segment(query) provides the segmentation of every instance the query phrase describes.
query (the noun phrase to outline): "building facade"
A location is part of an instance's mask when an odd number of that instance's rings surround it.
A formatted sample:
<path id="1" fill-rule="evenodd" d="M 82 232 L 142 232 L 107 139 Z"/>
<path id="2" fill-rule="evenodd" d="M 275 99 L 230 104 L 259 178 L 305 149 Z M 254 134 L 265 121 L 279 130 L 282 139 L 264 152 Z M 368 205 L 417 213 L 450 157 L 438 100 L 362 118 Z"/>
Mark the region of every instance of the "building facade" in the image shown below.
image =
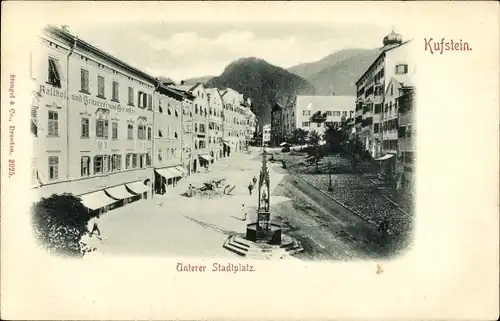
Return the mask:
<path id="1" fill-rule="evenodd" d="M 271 125 L 269 124 L 267 124 L 263 126 L 262 137 L 262 142 L 263 146 L 270 146 L 271 138 Z"/>
<path id="2" fill-rule="evenodd" d="M 384 152 L 395 151 L 392 141 L 397 140 L 397 131 L 398 125 L 394 122 L 389 121 L 395 117 L 397 123 L 397 117 L 393 113 L 395 109 L 388 108 L 390 103 L 395 104 L 394 88 L 391 95 L 390 87 L 395 85 L 394 81 L 407 84 L 412 81 L 415 70 L 415 64 L 413 61 L 410 49 L 411 40 L 403 42 L 401 35 L 392 32 L 383 39 L 383 46 L 380 54 L 371 65 L 359 79 L 356 83 L 357 93 L 355 113 L 355 123 L 357 136 L 363 144 L 364 148 L 369 151 L 372 157 L 377 158 L 383 156 Z M 390 131 L 387 135 L 383 136 L 384 131 Z M 395 126 L 396 134 L 394 134 L 394 129 L 390 126 Z M 387 93 L 388 102 L 385 101 Z M 390 118 L 383 118 L 386 116 Z"/>
<path id="3" fill-rule="evenodd" d="M 297 96 L 294 111 L 289 115 L 295 115 L 295 119 L 290 117 L 286 128 L 300 128 L 306 131 L 316 130 L 320 135 L 323 135 L 328 125 L 339 127 L 354 113 L 356 96 Z M 322 123 L 315 123 L 311 121 L 311 116 L 319 112 L 321 115 L 326 114 L 326 120 Z"/>
<path id="4" fill-rule="evenodd" d="M 208 125 L 209 135 L 208 143 L 209 153 L 211 157 L 215 160 L 217 160 L 223 157 L 223 146 L 222 148 L 223 128 L 222 116 L 223 110 L 223 100 L 218 88 L 206 88 L 207 93 L 209 102 L 209 121 Z"/>
<path id="5" fill-rule="evenodd" d="M 153 156 L 153 166 L 155 170 L 154 179 L 154 189 L 156 194 L 165 194 L 169 186 L 173 187 L 178 180 L 185 175 L 187 171 L 183 168 L 182 137 L 182 102 L 185 96 L 175 91 L 160 83 L 156 88 L 154 100 L 154 114 L 153 147 L 154 151 Z"/>
<path id="6" fill-rule="evenodd" d="M 415 144 L 413 140 L 415 136 L 415 120 L 414 116 L 415 110 L 415 88 L 411 86 L 403 86 L 399 88 L 399 96 L 396 100 L 396 104 L 399 112 L 399 123 L 398 148 L 398 153 L 401 170 L 401 183 L 403 187 L 411 186 L 413 184 L 414 176 L 414 161 L 416 156 L 415 153 Z"/>
<path id="7" fill-rule="evenodd" d="M 281 106 L 277 103 L 275 103 L 271 111 L 271 138 L 270 145 L 274 147 L 274 146 L 278 146 L 282 143 L 284 139 L 283 134 L 283 107 Z"/>
<path id="8" fill-rule="evenodd" d="M 245 111 L 246 113 L 245 138 L 246 136 L 246 146 L 248 147 L 254 140 L 257 127 L 257 119 L 254 113 L 252 112 L 251 107 L 251 100 L 247 98 L 247 106 L 248 106 Z"/>
<path id="9" fill-rule="evenodd" d="M 38 85 L 37 100 L 32 107 L 32 132 L 34 139 L 35 157 L 32 161 L 33 186 L 41 197 L 65 192 L 80 196 L 85 206 L 92 210 L 104 211 L 118 204 L 146 196 L 152 179 L 152 158 L 153 96 L 156 84 L 155 79 L 139 70 L 105 53 L 88 43 L 73 36 L 65 30 L 50 26 L 45 28 L 32 55 L 32 64 L 41 68 L 33 68 L 32 80 Z"/>
<path id="10" fill-rule="evenodd" d="M 209 165 L 213 159 L 209 154 L 208 141 L 208 120 L 209 102 L 207 93 L 204 87 L 201 83 L 194 85 L 195 86 L 182 84 L 177 86 L 170 86 L 174 89 L 183 93 L 188 94 L 194 97 L 191 121 L 192 126 L 191 129 L 192 130 L 191 134 L 193 138 L 190 155 L 191 161 L 190 165 L 191 171 L 198 172 L 204 167 Z"/>
<path id="11" fill-rule="evenodd" d="M 245 139 L 245 112 L 243 107 L 242 109 L 243 100 L 243 96 L 236 91 L 230 88 L 226 88 L 221 91 L 221 95 L 223 100 L 223 154 L 228 156 L 233 152 L 243 150 Z"/>

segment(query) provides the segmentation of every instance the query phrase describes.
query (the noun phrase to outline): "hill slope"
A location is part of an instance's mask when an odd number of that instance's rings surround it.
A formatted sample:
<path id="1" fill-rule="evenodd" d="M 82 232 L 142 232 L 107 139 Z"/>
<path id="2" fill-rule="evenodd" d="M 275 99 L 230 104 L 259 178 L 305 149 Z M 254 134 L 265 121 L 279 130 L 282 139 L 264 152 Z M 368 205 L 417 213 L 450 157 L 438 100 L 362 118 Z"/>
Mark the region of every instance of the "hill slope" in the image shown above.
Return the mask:
<path id="1" fill-rule="evenodd" d="M 197 77 L 193 78 L 185 79 L 186 84 L 190 84 L 194 85 L 197 83 L 201 83 L 205 85 L 210 79 L 214 77 L 215 76 L 203 76 L 201 77 Z"/>
<path id="2" fill-rule="evenodd" d="M 243 58 L 235 61 L 228 65 L 220 76 L 212 78 L 206 85 L 208 87 L 229 87 L 239 92 L 252 99 L 252 110 L 258 118 L 260 125 L 270 123 L 270 115 L 271 109 L 275 102 L 283 106 L 290 105 L 298 94 L 307 95 L 315 95 L 315 90 L 311 84 L 304 79 L 281 68 L 270 64 L 262 59 L 254 58 Z"/>
<path id="3" fill-rule="evenodd" d="M 331 95 L 333 91 L 337 95 L 356 95 L 355 83 L 363 73 L 373 62 L 380 53 L 379 49 L 345 49 L 330 55 L 316 62 L 308 63 L 299 65 L 289 68 L 289 70 L 307 79 L 315 88 L 319 95 Z"/>

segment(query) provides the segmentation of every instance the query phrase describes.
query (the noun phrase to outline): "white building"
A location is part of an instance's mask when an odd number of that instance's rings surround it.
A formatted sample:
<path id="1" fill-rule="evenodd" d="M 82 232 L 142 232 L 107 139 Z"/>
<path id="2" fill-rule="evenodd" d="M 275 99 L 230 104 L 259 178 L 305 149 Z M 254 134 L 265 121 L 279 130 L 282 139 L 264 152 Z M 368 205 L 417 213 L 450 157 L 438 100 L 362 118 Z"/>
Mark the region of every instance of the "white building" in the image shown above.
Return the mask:
<path id="1" fill-rule="evenodd" d="M 271 140 L 271 125 L 269 124 L 263 126 L 263 132 L 262 142 L 264 146 L 269 145 Z"/>
<path id="2" fill-rule="evenodd" d="M 324 134 L 327 124 L 329 123 L 334 126 L 340 126 L 342 121 L 346 120 L 354 113 L 356 96 L 297 96 L 295 107 L 295 118 L 290 118 L 290 121 L 295 123 L 289 126 L 293 128 L 300 128 L 309 131 L 316 130 L 320 135 Z M 311 116 L 318 112 L 321 114 L 326 114 L 326 121 L 323 123 L 315 123 L 311 122 Z"/>

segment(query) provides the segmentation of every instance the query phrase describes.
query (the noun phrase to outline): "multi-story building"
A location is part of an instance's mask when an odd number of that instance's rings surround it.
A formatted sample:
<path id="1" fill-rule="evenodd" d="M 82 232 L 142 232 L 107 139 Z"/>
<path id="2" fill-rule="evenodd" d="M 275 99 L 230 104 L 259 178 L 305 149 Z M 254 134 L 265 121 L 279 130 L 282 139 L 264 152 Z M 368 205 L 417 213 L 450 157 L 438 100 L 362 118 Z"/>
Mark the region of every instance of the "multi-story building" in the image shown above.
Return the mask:
<path id="1" fill-rule="evenodd" d="M 294 111 L 288 114 L 295 115 L 295 118 L 289 118 L 286 128 L 300 128 L 306 131 L 316 130 L 322 136 L 325 132 L 327 126 L 339 127 L 345 123 L 349 117 L 351 117 L 354 112 L 356 96 L 302 96 L 298 95 L 296 99 Z M 321 123 L 315 123 L 311 121 L 311 116 L 318 112 L 322 115 L 326 114 L 326 120 Z"/>
<path id="2" fill-rule="evenodd" d="M 193 105 L 194 103 L 193 110 L 192 124 L 194 129 L 192 133 L 193 137 L 193 148 L 191 148 L 191 154 L 192 164 L 191 169 L 195 172 L 208 165 L 214 159 L 209 155 L 208 142 L 208 112 L 209 106 L 208 97 L 204 87 L 201 83 L 199 83 L 193 86 L 183 84 L 171 87 L 176 90 L 185 93 L 191 94 L 194 98 Z"/>
<path id="3" fill-rule="evenodd" d="M 209 152 L 210 156 L 217 160 L 223 157 L 223 149 L 222 145 L 223 131 L 222 115 L 223 111 L 223 100 L 218 88 L 205 88 L 206 92 L 208 96 L 209 102 L 209 120 L 208 127 L 209 135 L 208 144 Z"/>
<path id="4" fill-rule="evenodd" d="M 262 145 L 265 146 L 269 146 L 271 141 L 271 125 L 269 124 L 267 124 L 263 126 L 262 135 Z"/>
<path id="5" fill-rule="evenodd" d="M 403 187 L 409 186 L 413 185 L 414 171 L 413 165 L 415 157 L 415 145 L 412 138 L 415 136 L 415 121 L 414 117 L 415 107 L 415 89 L 411 86 L 404 86 L 404 85 L 399 88 L 399 96 L 396 100 L 396 105 L 399 112 L 399 126 L 398 154 L 402 171 L 402 175 L 401 180 Z"/>
<path id="6" fill-rule="evenodd" d="M 277 146 L 282 143 L 284 139 L 283 136 L 283 108 L 277 103 L 275 103 L 271 111 L 271 138 L 270 145 L 273 146 Z"/>
<path id="7" fill-rule="evenodd" d="M 231 152 L 237 151 L 241 151 L 243 148 L 242 144 L 245 140 L 244 126 L 245 120 L 245 112 L 241 105 L 243 102 L 243 96 L 236 91 L 230 88 L 221 89 L 221 94 L 223 101 L 223 145 L 223 155 L 229 156 Z M 243 135 L 243 137 L 239 136 Z"/>
<path id="8" fill-rule="evenodd" d="M 282 125 L 283 137 L 285 141 L 289 141 L 292 139 L 293 133 L 296 128 L 296 107 L 297 97 L 295 97 L 294 101 L 290 105 L 285 107 L 283 110 L 283 116 L 282 114 L 283 120 Z"/>
<path id="9" fill-rule="evenodd" d="M 248 147 L 250 144 L 254 139 L 255 134 L 257 126 L 257 120 L 255 115 L 251 110 L 250 105 L 251 107 L 251 103 L 250 99 L 247 99 L 247 104 L 249 107 L 245 110 L 246 114 L 245 136 L 246 138 L 246 146 Z"/>
<path id="10" fill-rule="evenodd" d="M 182 135 L 182 103 L 184 96 L 162 84 L 156 87 L 154 102 L 155 108 L 154 116 L 153 143 L 154 150 L 153 157 L 153 164 L 155 171 L 154 189 L 156 194 L 165 194 L 169 185 L 174 185 L 187 172 L 183 167 L 183 157 L 181 141 Z"/>
<path id="11" fill-rule="evenodd" d="M 410 47 L 411 41 L 403 41 L 401 36 L 392 32 L 383 39 L 383 46 L 379 55 L 372 64 L 359 79 L 356 83 L 357 90 L 357 94 L 355 114 L 355 122 L 357 135 L 365 147 L 373 157 L 379 157 L 383 152 L 383 140 L 381 136 L 383 131 L 384 116 L 385 110 L 385 95 L 393 78 L 397 81 L 404 82 L 411 78 L 411 74 L 414 74 L 415 66 L 411 58 Z"/>
<path id="12" fill-rule="evenodd" d="M 32 78 L 39 88 L 31 111 L 35 153 L 32 160 L 33 186 L 40 196 L 66 192 L 81 196 L 83 204 L 91 210 L 102 211 L 138 198 L 145 196 L 152 179 L 152 152 L 153 98 L 156 82 L 154 78 L 61 29 L 50 26 L 44 29 L 32 54 L 32 64 L 41 68 L 32 68 Z"/>

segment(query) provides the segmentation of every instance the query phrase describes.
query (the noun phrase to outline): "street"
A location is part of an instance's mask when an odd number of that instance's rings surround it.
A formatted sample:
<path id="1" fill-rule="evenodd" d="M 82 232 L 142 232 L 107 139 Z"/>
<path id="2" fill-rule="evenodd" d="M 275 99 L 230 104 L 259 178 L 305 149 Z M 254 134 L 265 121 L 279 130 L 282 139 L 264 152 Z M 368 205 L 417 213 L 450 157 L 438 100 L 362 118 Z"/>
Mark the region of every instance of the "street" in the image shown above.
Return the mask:
<path id="1" fill-rule="evenodd" d="M 253 176 L 258 177 L 262 161 L 258 148 L 248 153 L 236 153 L 213 164 L 209 173 L 198 173 L 180 181 L 176 187 L 170 188 L 166 195 L 155 195 L 153 199 L 142 200 L 114 210 L 103 215 L 100 220 L 100 227 L 104 240 L 98 249 L 103 255 L 182 256 L 211 257 L 236 257 L 233 253 L 222 248 L 224 240 L 231 234 L 245 232 L 246 224 L 255 221 L 258 197 L 256 192 L 250 197 L 247 187 Z M 354 215 L 301 179 L 282 168 L 280 162 L 273 163 L 268 162 L 271 183 L 271 216 L 273 221 L 281 223 L 283 227 L 283 232 L 300 240 L 305 251 L 295 257 L 300 259 L 313 260 L 331 259 L 339 260 L 372 258 L 379 254 L 376 242 L 371 242 L 369 238 L 373 233 L 373 226 Z M 187 198 L 179 194 L 186 191 L 190 183 L 199 188 L 206 180 L 226 178 L 227 184 L 236 185 L 234 195 L 211 199 Z M 246 222 L 242 220 L 246 211 L 248 218 Z"/>

